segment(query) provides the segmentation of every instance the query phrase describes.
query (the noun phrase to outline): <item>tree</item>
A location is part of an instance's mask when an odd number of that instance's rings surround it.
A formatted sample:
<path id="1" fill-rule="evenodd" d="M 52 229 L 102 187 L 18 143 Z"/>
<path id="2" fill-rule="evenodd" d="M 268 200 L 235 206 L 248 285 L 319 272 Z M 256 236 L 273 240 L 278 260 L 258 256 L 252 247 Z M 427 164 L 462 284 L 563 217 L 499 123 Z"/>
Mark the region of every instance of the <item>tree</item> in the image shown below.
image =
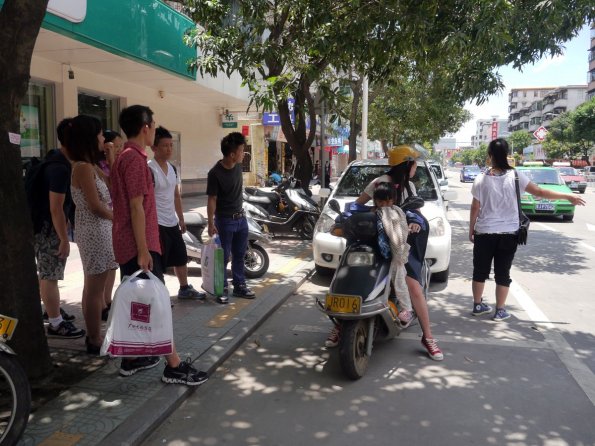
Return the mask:
<path id="1" fill-rule="evenodd" d="M 474 98 L 480 102 L 503 87 L 500 78 L 492 69 L 511 63 L 517 68 L 546 54 L 559 54 L 564 41 L 569 40 L 584 23 L 595 16 L 590 0 L 531 0 L 522 3 L 457 0 L 448 1 L 430 0 L 425 2 L 388 0 L 384 1 L 360 0 L 337 2 L 333 0 L 210 0 L 184 0 L 186 10 L 196 23 L 202 24 L 188 34 L 187 43 L 196 47 L 199 55 L 189 66 L 202 74 L 216 75 L 221 71 L 228 75 L 235 72 L 240 74 L 251 91 L 251 100 L 258 108 L 278 110 L 283 131 L 297 159 L 296 176 L 308 185 L 311 172 L 309 149 L 315 137 L 315 102 L 311 89 L 316 88 L 331 110 L 340 94 L 339 81 L 353 72 L 368 76 L 372 84 L 405 64 L 414 64 L 417 73 L 430 73 L 438 66 L 448 67 L 448 86 L 463 100 Z M 291 122 L 287 99 L 291 96 L 295 101 L 295 123 Z M 306 125 L 306 115 L 310 116 L 310 130 Z"/>
<path id="2" fill-rule="evenodd" d="M 526 130 L 517 130 L 509 135 L 506 139 L 509 145 L 511 150 L 511 154 L 517 153 L 522 155 L 523 149 L 531 145 L 533 139 L 530 135 Z"/>
<path id="3" fill-rule="evenodd" d="M 584 157 L 588 157 L 590 152 L 595 144 L 595 98 L 591 98 L 591 100 L 582 104 L 572 112 L 571 117 L 573 124 L 573 135 L 577 144 L 578 148 Z"/>
<path id="4" fill-rule="evenodd" d="M 549 158 L 559 158 L 566 157 L 571 158 L 584 157 L 588 157 L 595 143 L 595 98 L 582 104 L 573 111 L 563 113 L 551 122 L 549 128 L 549 132 L 544 143 L 544 149 Z"/>
<path id="5" fill-rule="evenodd" d="M 19 322 L 13 341 L 13 346 L 30 377 L 46 376 L 51 370 L 51 361 L 44 331 L 33 247 L 33 230 L 23 185 L 21 156 L 19 144 L 15 138 L 20 134 L 20 114 L 21 104 L 28 87 L 31 59 L 35 42 L 46 10 L 48 0 L 5 0 L 0 11 L 0 105 L 0 190 L 0 244 L 3 248 L 4 266 L 0 275 L 0 306 L 2 314 L 18 318 Z"/>

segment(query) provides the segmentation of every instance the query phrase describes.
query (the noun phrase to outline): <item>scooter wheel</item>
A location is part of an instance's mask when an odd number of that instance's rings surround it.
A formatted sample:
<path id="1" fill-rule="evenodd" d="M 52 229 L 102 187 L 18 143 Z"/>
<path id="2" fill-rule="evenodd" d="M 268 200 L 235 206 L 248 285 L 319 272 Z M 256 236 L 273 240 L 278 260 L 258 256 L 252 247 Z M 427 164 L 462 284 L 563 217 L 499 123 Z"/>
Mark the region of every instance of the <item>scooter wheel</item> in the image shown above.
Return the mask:
<path id="1" fill-rule="evenodd" d="M 368 367 L 370 357 L 367 355 L 368 325 L 369 320 L 363 320 L 343 321 L 341 329 L 339 348 L 339 354 L 341 367 L 346 375 L 352 380 L 356 380 L 363 377 Z"/>
<path id="2" fill-rule="evenodd" d="M 258 278 L 263 276 L 267 271 L 269 267 L 269 258 L 268 254 L 264 248 L 257 244 L 249 243 L 244 260 L 244 273 L 247 278 Z"/>
<path id="3" fill-rule="evenodd" d="M 302 219 L 301 224 L 299 228 L 299 233 L 301 238 L 307 240 L 312 240 L 314 233 L 314 228 L 316 223 L 316 219 L 312 216 L 308 215 Z"/>

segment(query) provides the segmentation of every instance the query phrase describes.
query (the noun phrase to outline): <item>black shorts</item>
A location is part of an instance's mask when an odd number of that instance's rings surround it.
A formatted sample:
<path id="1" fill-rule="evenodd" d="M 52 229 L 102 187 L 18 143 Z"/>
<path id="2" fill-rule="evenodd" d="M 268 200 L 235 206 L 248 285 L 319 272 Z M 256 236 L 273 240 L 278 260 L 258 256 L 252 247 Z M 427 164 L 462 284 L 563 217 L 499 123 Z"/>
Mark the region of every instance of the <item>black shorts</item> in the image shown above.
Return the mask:
<path id="1" fill-rule="evenodd" d="M 133 257 L 133 258 L 124 264 L 120 264 L 120 277 L 122 281 L 125 276 L 130 276 L 140 269 L 139 268 L 137 257 Z M 161 255 L 155 252 L 149 251 L 153 261 L 153 269 L 150 271 L 164 283 L 164 277 L 162 263 L 162 259 Z M 140 277 L 144 278 L 145 276 L 141 273 Z"/>
<path id="2" fill-rule="evenodd" d="M 518 238 L 517 234 L 475 234 L 474 238 L 473 257 L 473 281 L 480 282 L 484 282 L 489 276 L 493 261 L 494 273 L 494 278 L 497 285 L 509 287 L 511 282 L 510 271 L 517 248 Z"/>
<path id="3" fill-rule="evenodd" d="M 188 261 L 186 249 L 179 226 L 168 227 L 159 225 L 159 230 L 162 253 L 163 268 L 182 266 L 186 265 Z"/>

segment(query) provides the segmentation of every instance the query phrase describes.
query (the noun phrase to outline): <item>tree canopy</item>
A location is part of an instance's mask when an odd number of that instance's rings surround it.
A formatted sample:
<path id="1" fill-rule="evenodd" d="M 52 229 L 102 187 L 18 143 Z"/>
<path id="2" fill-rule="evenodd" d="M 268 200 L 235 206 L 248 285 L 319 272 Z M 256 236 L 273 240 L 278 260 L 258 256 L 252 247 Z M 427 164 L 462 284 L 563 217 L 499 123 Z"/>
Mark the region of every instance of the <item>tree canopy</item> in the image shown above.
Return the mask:
<path id="1" fill-rule="evenodd" d="M 506 139 L 510 147 L 512 154 L 516 153 L 522 155 L 524 147 L 525 148 L 532 144 L 533 139 L 529 132 L 525 130 L 518 130 L 511 133 Z"/>

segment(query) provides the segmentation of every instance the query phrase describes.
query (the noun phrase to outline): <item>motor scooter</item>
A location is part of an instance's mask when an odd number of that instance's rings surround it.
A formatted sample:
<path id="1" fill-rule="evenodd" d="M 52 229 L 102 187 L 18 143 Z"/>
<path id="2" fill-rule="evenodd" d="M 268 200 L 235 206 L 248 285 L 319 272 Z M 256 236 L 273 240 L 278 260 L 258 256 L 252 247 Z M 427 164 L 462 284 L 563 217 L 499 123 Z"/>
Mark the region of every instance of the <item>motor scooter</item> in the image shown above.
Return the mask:
<path id="1" fill-rule="evenodd" d="M 267 244 L 271 241 L 271 236 L 263 231 L 260 225 L 250 217 L 246 216 L 249 230 L 248 245 L 244 259 L 244 273 L 247 278 L 258 278 L 263 276 L 268 271 L 270 260 L 267 252 L 260 244 Z M 201 260 L 201 252 L 203 244 L 202 234 L 207 225 L 207 221 L 200 213 L 194 212 L 183 213 L 187 231 L 182 234 L 186 248 L 189 261 L 194 261 L 200 264 Z"/>
<path id="2" fill-rule="evenodd" d="M 317 306 L 341 329 L 338 348 L 341 368 L 348 377 L 355 380 L 364 376 L 371 358 L 374 342 L 396 338 L 404 328 L 398 317 L 398 296 L 394 296 L 391 279 L 395 274 L 391 261 L 382 255 L 378 245 L 377 218 L 375 212 L 357 212 L 345 219 L 341 217 L 339 205 L 336 200 L 331 200 L 328 207 L 336 213 L 338 223 L 330 230 L 333 235 L 346 237 L 347 245 L 324 300 L 317 298 Z M 422 288 L 427 299 L 430 271 L 426 261 L 422 266 Z M 412 202 L 410 206 L 417 205 Z"/>
<path id="3" fill-rule="evenodd" d="M 272 234 L 297 232 L 304 239 L 312 239 L 314 231 L 314 227 L 320 215 L 320 209 L 317 203 L 300 187 L 296 187 L 296 180 L 290 177 L 284 181 L 270 192 L 252 187 L 246 187 L 243 194 L 244 204 L 244 210 L 260 224 L 265 225 Z"/>

